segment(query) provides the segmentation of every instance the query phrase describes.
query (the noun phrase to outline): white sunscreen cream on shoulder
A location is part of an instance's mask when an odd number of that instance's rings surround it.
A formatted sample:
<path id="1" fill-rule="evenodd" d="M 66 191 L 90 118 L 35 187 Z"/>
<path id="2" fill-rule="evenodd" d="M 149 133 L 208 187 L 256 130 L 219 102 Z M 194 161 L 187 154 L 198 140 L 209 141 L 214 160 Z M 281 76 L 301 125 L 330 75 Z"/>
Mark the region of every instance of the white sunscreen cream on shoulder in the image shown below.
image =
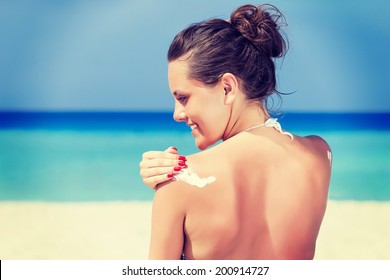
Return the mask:
<path id="1" fill-rule="evenodd" d="M 332 154 L 328 149 L 327 154 L 327 156 L 331 166 L 332 162 Z"/>
<path id="2" fill-rule="evenodd" d="M 173 178 L 178 181 L 182 181 L 199 188 L 202 188 L 209 184 L 217 180 L 214 176 L 210 176 L 205 178 L 202 178 L 197 174 L 190 169 L 188 168 L 186 169 L 182 169 L 179 173 L 175 174 Z"/>

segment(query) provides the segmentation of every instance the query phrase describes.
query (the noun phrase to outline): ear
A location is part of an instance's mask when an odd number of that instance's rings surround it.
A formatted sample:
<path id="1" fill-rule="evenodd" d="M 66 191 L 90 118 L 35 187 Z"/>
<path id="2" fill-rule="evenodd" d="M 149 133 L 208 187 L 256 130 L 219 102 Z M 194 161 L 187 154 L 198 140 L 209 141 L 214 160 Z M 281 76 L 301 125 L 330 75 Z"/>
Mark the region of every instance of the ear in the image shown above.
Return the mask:
<path id="1" fill-rule="evenodd" d="M 232 104 L 237 97 L 238 89 L 238 80 L 235 75 L 234 75 L 230 73 L 225 73 L 221 78 L 221 86 L 223 87 L 225 96 L 225 100 L 224 100 L 226 105 Z"/>

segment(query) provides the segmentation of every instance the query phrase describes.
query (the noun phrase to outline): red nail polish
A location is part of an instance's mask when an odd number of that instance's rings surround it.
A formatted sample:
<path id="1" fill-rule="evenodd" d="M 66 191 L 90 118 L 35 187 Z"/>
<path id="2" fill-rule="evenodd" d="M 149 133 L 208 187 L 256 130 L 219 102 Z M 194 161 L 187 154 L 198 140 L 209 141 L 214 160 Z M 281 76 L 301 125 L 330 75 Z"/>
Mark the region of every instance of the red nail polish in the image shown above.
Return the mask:
<path id="1" fill-rule="evenodd" d="M 174 166 L 174 171 L 180 171 L 181 169 L 181 167 L 180 166 L 176 166 L 175 168 Z"/>
<path id="2" fill-rule="evenodd" d="M 173 149 L 177 151 L 177 148 L 175 147 L 171 147 L 171 149 Z"/>
<path id="3" fill-rule="evenodd" d="M 185 166 L 185 162 L 183 161 L 179 161 L 178 164 L 180 166 Z"/>
<path id="4" fill-rule="evenodd" d="M 169 178 L 172 178 L 174 176 L 172 175 L 174 174 L 171 173 L 167 174 L 168 179 Z"/>
<path id="5" fill-rule="evenodd" d="M 178 160 L 186 161 L 187 160 L 185 156 L 180 156 L 179 155 Z"/>

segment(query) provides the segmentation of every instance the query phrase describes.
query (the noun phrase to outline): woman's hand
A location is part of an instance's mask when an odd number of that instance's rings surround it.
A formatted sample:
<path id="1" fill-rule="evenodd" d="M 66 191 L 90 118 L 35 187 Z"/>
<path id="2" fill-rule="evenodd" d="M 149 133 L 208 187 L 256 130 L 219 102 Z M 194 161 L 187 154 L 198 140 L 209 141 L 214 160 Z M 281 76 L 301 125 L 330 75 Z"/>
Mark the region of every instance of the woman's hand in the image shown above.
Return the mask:
<path id="1" fill-rule="evenodd" d="M 140 163 L 140 175 L 142 178 L 144 183 L 151 188 L 155 189 L 157 185 L 163 182 L 167 181 L 171 179 L 175 173 L 179 172 L 182 168 L 186 168 L 186 158 L 182 156 L 177 153 L 177 149 L 173 147 L 169 147 L 166 151 L 153 151 L 145 152 Z"/>

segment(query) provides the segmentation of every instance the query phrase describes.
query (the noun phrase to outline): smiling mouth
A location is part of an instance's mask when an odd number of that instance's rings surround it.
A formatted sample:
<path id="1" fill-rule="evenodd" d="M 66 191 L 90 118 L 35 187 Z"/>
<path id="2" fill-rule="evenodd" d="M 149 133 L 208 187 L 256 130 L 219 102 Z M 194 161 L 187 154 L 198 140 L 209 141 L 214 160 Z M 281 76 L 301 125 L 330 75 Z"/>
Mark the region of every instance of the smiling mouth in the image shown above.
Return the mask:
<path id="1" fill-rule="evenodd" d="M 191 125 L 190 126 L 191 130 L 193 130 L 199 127 L 198 126 L 197 124 L 193 124 Z"/>

